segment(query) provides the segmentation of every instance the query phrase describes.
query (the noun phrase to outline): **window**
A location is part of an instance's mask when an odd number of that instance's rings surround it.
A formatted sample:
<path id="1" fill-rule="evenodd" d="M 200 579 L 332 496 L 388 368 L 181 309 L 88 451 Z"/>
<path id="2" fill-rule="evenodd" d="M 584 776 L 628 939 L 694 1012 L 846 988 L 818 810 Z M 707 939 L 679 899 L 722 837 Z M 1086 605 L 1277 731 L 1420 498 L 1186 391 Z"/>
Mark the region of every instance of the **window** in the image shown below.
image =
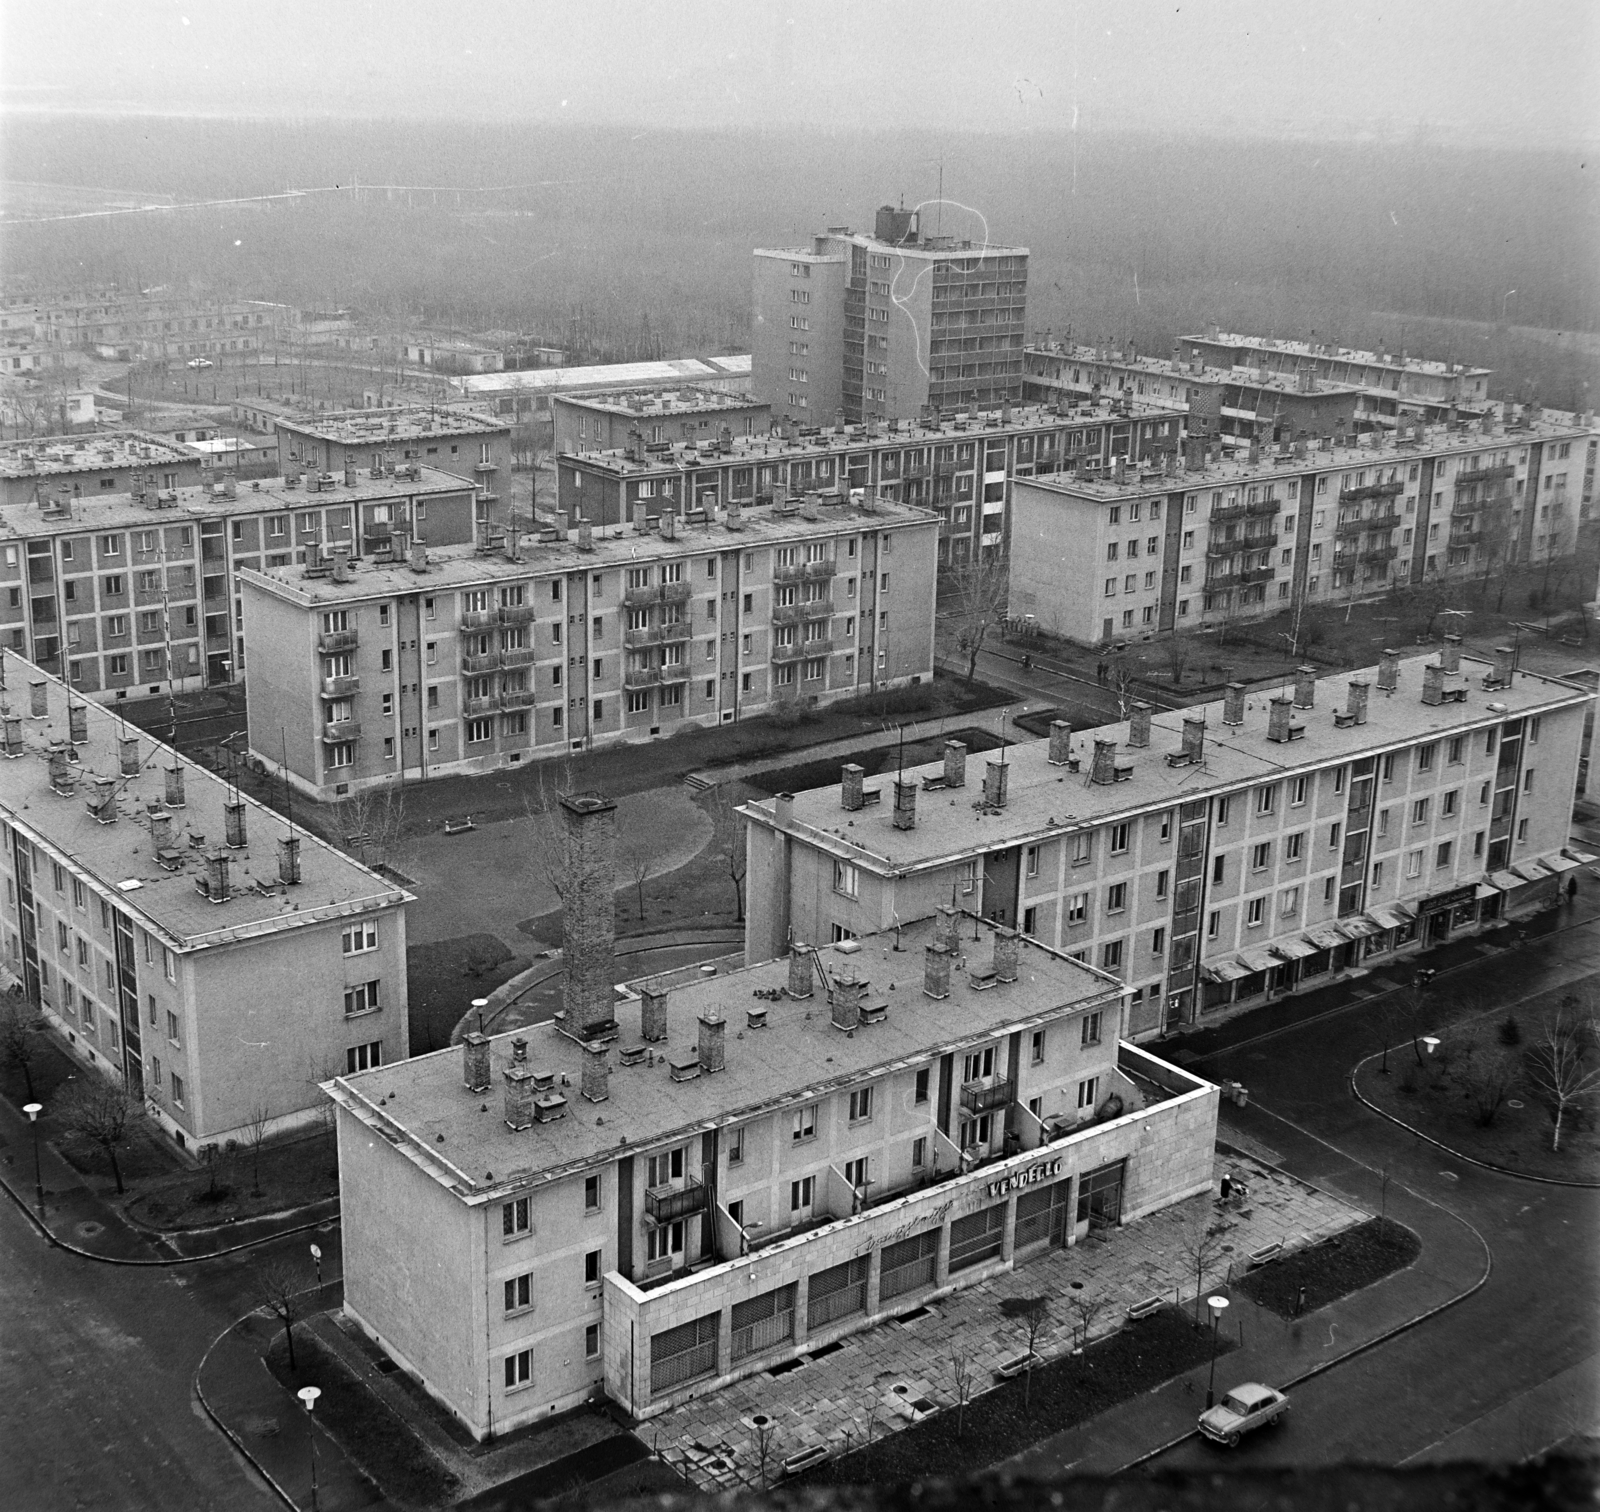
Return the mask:
<path id="1" fill-rule="evenodd" d="M 1447 745 L 1447 754 L 1446 759 L 1448 764 L 1459 764 L 1463 761 L 1464 737 L 1457 737 L 1450 739 Z"/>
<path id="2" fill-rule="evenodd" d="M 1069 897 L 1066 904 L 1066 921 L 1069 925 L 1085 923 L 1087 919 L 1089 896 L 1088 892 L 1080 892 Z"/>
<path id="3" fill-rule="evenodd" d="M 1284 890 L 1280 895 L 1280 915 L 1284 917 L 1294 916 L 1298 912 L 1300 897 L 1300 888 L 1296 886 Z"/>
<path id="4" fill-rule="evenodd" d="M 833 891 L 847 897 L 857 898 L 859 889 L 859 872 L 857 866 L 836 858 L 834 865 Z"/>
<path id="5" fill-rule="evenodd" d="M 503 1310 L 507 1315 L 528 1309 L 533 1305 L 532 1273 L 525 1273 L 519 1276 L 506 1279 L 503 1284 L 504 1305 Z"/>
<path id="6" fill-rule="evenodd" d="M 1034 1065 L 1043 1064 L 1044 1056 L 1046 1033 L 1044 1029 L 1032 1031 L 1030 1050 L 1030 1063 Z"/>
<path id="7" fill-rule="evenodd" d="M 1122 940 L 1116 940 L 1105 943 L 1102 947 L 1102 969 L 1109 971 L 1116 971 L 1120 969 L 1122 964 L 1123 944 Z"/>
<path id="8" fill-rule="evenodd" d="M 925 1067 L 917 1070 L 915 1074 L 913 1100 L 916 1105 L 925 1104 L 929 1101 L 930 1091 L 930 1070 Z"/>
<path id="9" fill-rule="evenodd" d="M 169 1042 L 175 1046 L 179 1044 L 179 1024 L 176 1015 L 169 1010 L 166 1014 L 167 1036 Z"/>
<path id="10" fill-rule="evenodd" d="M 1130 825 L 1124 822 L 1110 826 L 1110 854 L 1115 855 L 1128 853 L 1129 845 Z"/>
<path id="11" fill-rule="evenodd" d="M 504 1386 L 509 1391 L 519 1389 L 531 1383 L 531 1350 L 522 1350 L 504 1357 Z"/>
<path id="12" fill-rule="evenodd" d="M 681 1180 L 684 1175 L 684 1149 L 679 1148 L 648 1158 L 647 1165 L 647 1185 L 651 1187 L 663 1186 L 674 1180 Z"/>
<path id="13" fill-rule="evenodd" d="M 1165 937 L 1165 927 L 1156 927 L 1151 933 L 1151 954 L 1159 957 L 1164 953 Z"/>
<path id="14" fill-rule="evenodd" d="M 1422 851 L 1418 849 L 1407 853 L 1405 859 L 1405 875 L 1407 879 L 1414 879 L 1420 877 L 1422 866 Z"/>
<path id="15" fill-rule="evenodd" d="M 521 1197 L 502 1204 L 502 1229 L 503 1237 L 514 1237 L 531 1232 L 530 1209 L 531 1198 Z"/>
<path id="16" fill-rule="evenodd" d="M 1395 760 L 1393 752 L 1384 755 L 1381 760 L 1380 773 L 1382 781 L 1393 781 L 1394 768 Z"/>
<path id="17" fill-rule="evenodd" d="M 1271 854 L 1271 846 L 1268 841 L 1255 844 L 1252 849 L 1251 864 L 1252 870 L 1258 872 L 1266 870 L 1270 864 Z"/>
<path id="18" fill-rule="evenodd" d="M 1164 899 L 1168 896 L 1170 872 L 1164 868 L 1155 875 L 1155 898 Z"/>
<path id="19" fill-rule="evenodd" d="M 600 1326 L 597 1322 L 585 1326 L 585 1358 L 594 1359 L 600 1355 Z"/>
<path id="20" fill-rule="evenodd" d="M 1303 850 L 1304 832 L 1298 832 L 1285 837 L 1285 861 L 1290 862 L 1299 861 L 1302 857 Z"/>
<path id="21" fill-rule="evenodd" d="M 1077 1106 L 1080 1110 L 1091 1109 L 1096 1105 L 1097 1099 L 1098 1077 L 1090 1077 L 1079 1082 L 1077 1090 Z"/>
<path id="22" fill-rule="evenodd" d="M 1025 875 L 1029 877 L 1036 877 L 1039 872 L 1039 845 L 1025 847 Z"/>
<path id="23" fill-rule="evenodd" d="M 1294 807 L 1303 806 L 1306 800 L 1307 788 L 1307 778 L 1298 776 L 1290 781 L 1289 792 L 1289 806 Z"/>
<path id="24" fill-rule="evenodd" d="M 963 1058 L 963 1083 L 985 1079 L 993 1074 L 995 1065 L 995 1048 L 991 1046 L 982 1050 L 966 1054 Z"/>
<path id="25" fill-rule="evenodd" d="M 1221 855 L 1214 858 L 1212 876 L 1213 885 L 1222 885 L 1225 879 L 1226 857 Z"/>
<path id="26" fill-rule="evenodd" d="M 1080 831 L 1073 836 L 1070 857 L 1071 864 L 1075 866 L 1087 864 L 1092 860 L 1092 832 Z"/>
<path id="27" fill-rule="evenodd" d="M 1127 885 L 1119 882 L 1110 886 L 1107 891 L 1106 906 L 1108 913 L 1115 913 L 1124 911 L 1126 907 Z"/>
<path id="28" fill-rule="evenodd" d="M 347 1017 L 374 1011 L 380 1007 L 379 996 L 379 982 L 377 979 L 347 987 L 344 993 L 344 1012 Z"/>
<path id="29" fill-rule="evenodd" d="M 1529 768 L 1524 774 L 1523 785 L 1523 790 L 1524 794 L 1531 794 L 1534 790 L 1534 780 L 1535 774 L 1534 769 Z"/>
<path id="30" fill-rule="evenodd" d="M 727 1142 L 729 1166 L 742 1165 L 744 1157 L 744 1132 L 743 1128 L 729 1130 Z"/>
<path id="31" fill-rule="evenodd" d="M 856 1122 L 868 1120 L 872 1117 L 873 1090 L 870 1086 L 851 1092 L 849 1098 L 849 1121 Z"/>
<path id="32" fill-rule="evenodd" d="M 182 1077 L 178 1073 L 173 1073 L 170 1078 L 172 1103 L 179 1108 L 183 1107 L 185 1100 L 185 1091 Z"/>
<path id="33" fill-rule="evenodd" d="M 1340 845 L 1342 826 L 1340 822 L 1335 822 L 1330 825 L 1329 838 L 1329 849 L 1338 850 Z"/>
<path id="34" fill-rule="evenodd" d="M 1100 1044 L 1102 1036 L 1102 1012 L 1096 1011 L 1085 1015 L 1081 1021 L 1080 1044 L 1085 1047 Z"/>
<path id="35" fill-rule="evenodd" d="M 1437 846 L 1436 857 L 1436 868 L 1445 868 L 1451 865 L 1453 854 L 1453 841 L 1444 841 Z"/>
<path id="36" fill-rule="evenodd" d="M 1433 771 L 1437 752 L 1437 743 L 1430 743 L 1417 748 L 1417 769 L 1420 774 Z"/>
<path id="37" fill-rule="evenodd" d="M 1458 812 L 1460 795 L 1460 790 L 1453 790 L 1443 795 L 1441 801 L 1441 816 L 1447 818 L 1456 816 Z"/>
<path id="38" fill-rule="evenodd" d="M 1413 825 L 1421 825 L 1427 822 L 1429 814 L 1429 798 L 1422 798 L 1414 801 L 1412 808 L 1412 817 L 1411 821 Z"/>
<path id="39" fill-rule="evenodd" d="M 927 1141 L 924 1136 L 913 1140 L 911 1161 L 913 1168 L 920 1168 L 926 1165 L 926 1157 Z"/>
<path id="40" fill-rule="evenodd" d="M 800 1213 L 808 1211 L 813 1206 L 815 1190 L 815 1179 L 812 1175 L 791 1182 L 791 1213 Z"/>
<path id="41" fill-rule="evenodd" d="M 791 1128 L 791 1141 L 796 1143 L 805 1141 L 815 1137 L 817 1106 L 812 1104 L 793 1112 Z"/>
<path id="42" fill-rule="evenodd" d="M 377 948 L 377 924 L 373 922 L 357 923 L 343 930 L 341 938 L 343 954 L 347 956 L 372 951 Z"/>
<path id="43" fill-rule="evenodd" d="M 1248 902 L 1246 912 L 1246 922 L 1248 927 L 1257 927 L 1263 922 L 1264 910 L 1264 900 L 1256 897 Z"/>
<path id="44" fill-rule="evenodd" d="M 587 1287 L 592 1287 L 600 1285 L 603 1253 L 600 1249 L 586 1252 L 584 1259 L 584 1282 Z"/>
<path id="45" fill-rule="evenodd" d="M 601 1177 L 596 1174 L 585 1177 L 584 1198 L 584 1207 L 586 1213 L 598 1212 L 601 1207 Z"/>
<path id="46" fill-rule="evenodd" d="M 1215 822 L 1219 825 L 1227 825 L 1229 818 L 1231 801 L 1229 797 L 1223 796 L 1216 799 L 1216 815 Z"/>
<path id="47" fill-rule="evenodd" d="M 1256 814 L 1261 815 L 1271 815 L 1275 810 L 1277 789 L 1274 784 L 1257 789 L 1256 797 Z"/>
<path id="48" fill-rule="evenodd" d="M 378 1067 L 381 1063 L 382 1041 L 376 1041 L 348 1048 L 346 1053 L 347 1075 Z"/>
<path id="49" fill-rule="evenodd" d="M 1206 934 L 1208 939 L 1216 939 L 1220 931 L 1220 911 L 1210 911 L 1208 916 Z"/>

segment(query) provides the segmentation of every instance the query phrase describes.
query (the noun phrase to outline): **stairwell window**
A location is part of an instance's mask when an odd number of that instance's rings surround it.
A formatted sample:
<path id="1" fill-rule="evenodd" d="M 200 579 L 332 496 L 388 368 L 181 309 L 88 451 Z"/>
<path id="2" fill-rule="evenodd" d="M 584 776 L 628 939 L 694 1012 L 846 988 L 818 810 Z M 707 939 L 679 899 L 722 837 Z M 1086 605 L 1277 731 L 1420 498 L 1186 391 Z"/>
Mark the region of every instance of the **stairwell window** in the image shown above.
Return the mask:
<path id="1" fill-rule="evenodd" d="M 345 989 L 344 996 L 344 1011 L 346 1018 L 377 1011 L 380 1007 L 379 994 L 380 982 L 377 978 L 367 982 L 356 984 Z"/>
<path id="2" fill-rule="evenodd" d="M 845 861 L 835 859 L 834 866 L 833 891 L 841 895 L 854 899 L 859 895 L 859 871 L 857 867 Z"/>

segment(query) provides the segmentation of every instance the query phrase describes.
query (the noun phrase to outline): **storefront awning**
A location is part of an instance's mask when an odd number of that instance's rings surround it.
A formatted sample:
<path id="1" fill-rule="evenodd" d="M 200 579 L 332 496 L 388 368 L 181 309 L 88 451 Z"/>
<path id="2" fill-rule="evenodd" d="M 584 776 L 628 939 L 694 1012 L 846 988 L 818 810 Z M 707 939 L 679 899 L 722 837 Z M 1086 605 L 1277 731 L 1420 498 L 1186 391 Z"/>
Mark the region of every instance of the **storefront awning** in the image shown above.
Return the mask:
<path id="1" fill-rule="evenodd" d="M 1508 871 L 1502 871 L 1489 875 L 1488 883 L 1503 892 L 1512 892 L 1525 885 L 1525 879 L 1515 875 Z"/>
<path id="2" fill-rule="evenodd" d="M 1529 882 L 1544 881 L 1552 875 L 1537 859 L 1512 863 L 1510 868 L 1511 872 Z"/>
<path id="3" fill-rule="evenodd" d="M 1368 911 L 1368 917 L 1377 923 L 1380 928 L 1389 929 L 1405 927 L 1415 916 L 1399 904 L 1376 905 Z"/>
<path id="4" fill-rule="evenodd" d="M 1600 857 L 1582 851 L 1574 847 L 1566 847 L 1562 854 L 1582 865 L 1589 865 L 1595 863 Z"/>
<path id="5" fill-rule="evenodd" d="M 1492 885 L 1485 883 L 1479 883 L 1476 887 L 1476 897 L 1479 902 L 1498 896 L 1500 890 Z"/>
<path id="6" fill-rule="evenodd" d="M 1384 926 L 1365 916 L 1356 916 L 1339 921 L 1338 928 L 1351 939 L 1358 939 L 1379 933 Z"/>
<path id="7" fill-rule="evenodd" d="M 1317 927 L 1306 931 L 1306 937 L 1319 949 L 1332 949 L 1347 943 L 1347 938 L 1337 926 L 1329 924 Z"/>
<path id="8" fill-rule="evenodd" d="M 1232 982 L 1251 974 L 1251 969 L 1236 957 L 1228 957 L 1213 962 L 1201 964 L 1201 975 L 1209 980 L 1219 982 Z"/>
<path id="9" fill-rule="evenodd" d="M 1240 950 L 1239 959 L 1253 972 L 1261 972 L 1278 968 L 1281 963 L 1266 947 Z"/>
<path id="10" fill-rule="evenodd" d="M 1316 954 L 1318 947 L 1298 936 L 1292 936 L 1272 943 L 1271 949 L 1287 960 L 1301 959 Z"/>
<path id="11" fill-rule="evenodd" d="M 1577 869 L 1580 863 L 1564 855 L 1551 855 L 1540 858 L 1540 864 L 1558 874 L 1562 874 Z"/>

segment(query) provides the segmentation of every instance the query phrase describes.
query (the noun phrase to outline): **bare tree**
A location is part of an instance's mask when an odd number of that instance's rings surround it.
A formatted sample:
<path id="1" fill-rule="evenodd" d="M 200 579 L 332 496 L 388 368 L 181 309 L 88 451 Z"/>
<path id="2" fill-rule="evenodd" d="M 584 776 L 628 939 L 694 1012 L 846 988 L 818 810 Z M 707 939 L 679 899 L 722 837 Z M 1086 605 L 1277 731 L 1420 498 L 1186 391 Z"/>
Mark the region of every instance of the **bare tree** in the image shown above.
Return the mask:
<path id="1" fill-rule="evenodd" d="M 1199 1324 L 1201 1297 L 1204 1291 L 1206 1274 L 1215 1264 L 1222 1253 L 1223 1236 L 1227 1230 L 1227 1225 L 1220 1222 L 1212 1223 L 1209 1212 L 1201 1212 L 1196 1215 L 1179 1241 L 1180 1252 L 1193 1268 L 1196 1278 L 1195 1323 Z"/>
<path id="2" fill-rule="evenodd" d="M 1516 1085 L 1519 1071 L 1517 1058 L 1486 1038 L 1467 1043 L 1464 1053 L 1466 1063 L 1461 1078 L 1478 1126 L 1486 1128 L 1492 1126 L 1501 1107 Z"/>
<path id="3" fill-rule="evenodd" d="M 1175 686 L 1181 685 L 1182 679 L 1189 663 L 1193 648 L 1191 643 L 1186 636 L 1174 632 L 1164 643 L 1162 648 L 1167 667 Z"/>
<path id="4" fill-rule="evenodd" d="M 1119 718 L 1127 718 L 1133 701 L 1130 695 L 1132 686 L 1142 670 L 1142 666 L 1125 652 L 1119 651 L 1113 655 L 1107 666 L 1107 681 L 1116 698 Z"/>
<path id="5" fill-rule="evenodd" d="M 339 847 L 367 866 L 388 866 L 395 845 L 401 834 L 404 822 L 405 799 L 402 790 L 387 787 L 382 789 L 363 789 L 340 801 L 333 814 Z"/>
<path id="6" fill-rule="evenodd" d="M 297 1371 L 293 1326 L 300 1313 L 301 1294 L 304 1290 L 298 1270 L 286 1260 L 281 1258 L 269 1261 L 258 1272 L 258 1284 L 264 1305 L 282 1322 L 290 1370 Z"/>
<path id="7" fill-rule="evenodd" d="M 1553 1119 L 1552 1151 L 1559 1151 L 1563 1124 L 1568 1115 L 1600 1081 L 1600 1062 L 1590 1064 L 1590 1056 L 1596 1046 L 1596 1024 L 1592 1006 L 1586 1012 L 1576 996 L 1564 997 L 1555 1017 L 1542 1025 L 1538 1036 L 1523 1053 L 1524 1075 L 1537 1096 L 1544 1102 Z"/>
<path id="8" fill-rule="evenodd" d="M 1006 562 L 981 555 L 954 564 L 945 571 L 940 596 L 945 605 L 948 620 L 955 634 L 957 648 L 967 660 L 966 680 L 970 683 L 975 679 L 977 662 L 989 632 L 1004 618 L 1009 590 L 1009 574 Z"/>
<path id="9" fill-rule="evenodd" d="M 629 844 L 624 847 L 622 859 L 626 869 L 626 873 L 635 888 L 638 917 L 641 924 L 645 921 L 645 904 L 644 887 L 654 870 L 656 858 L 643 842 Z"/>
<path id="10" fill-rule="evenodd" d="M 1051 1320 L 1050 1299 L 1045 1296 L 1004 1298 L 1000 1305 L 1003 1316 L 1018 1321 L 1025 1331 L 1027 1342 L 1027 1356 L 1024 1368 L 1025 1386 L 1025 1408 L 1031 1404 L 1031 1377 L 1035 1354 L 1035 1345 L 1039 1335 Z"/>
<path id="11" fill-rule="evenodd" d="M 956 1434 L 959 1441 L 964 1432 L 964 1413 L 975 1386 L 975 1373 L 971 1354 L 968 1348 L 956 1345 L 948 1357 L 952 1388 L 956 1399 L 957 1411 L 957 1421 Z"/>
<path id="12" fill-rule="evenodd" d="M 757 1456 L 762 1490 L 768 1489 L 769 1473 L 768 1468 L 776 1426 L 774 1421 L 768 1414 L 763 1413 L 757 1415 L 760 1420 L 755 1423 Z"/>
<path id="13" fill-rule="evenodd" d="M 726 865 L 736 899 L 736 922 L 743 923 L 745 916 L 745 881 L 747 858 L 745 821 L 728 791 L 719 785 L 709 798 L 708 808 L 713 825 L 714 842 Z"/>
<path id="14" fill-rule="evenodd" d="M 140 1113 L 138 1105 L 121 1084 L 112 1082 L 98 1075 L 92 1074 L 70 1083 L 57 1098 L 52 1110 L 65 1131 L 99 1145 L 108 1156 L 118 1195 L 126 1192 L 115 1150 L 125 1141 L 130 1121 Z"/>
<path id="15" fill-rule="evenodd" d="M 28 1100 L 35 1101 L 36 1095 L 32 1075 L 33 1064 L 42 1046 L 41 1036 L 45 1029 L 44 1019 L 35 1006 L 19 995 L 8 993 L 0 1003 L 0 1061 L 7 1070 L 19 1071 L 23 1077 Z"/>
<path id="16" fill-rule="evenodd" d="M 1426 1064 L 1420 1044 L 1429 1022 L 1429 1006 L 1432 980 L 1435 974 L 1434 969 L 1418 967 L 1414 971 L 1410 981 L 1396 991 L 1395 997 L 1398 1011 L 1409 1035 L 1417 1066 L 1422 1068 Z"/>
<path id="17" fill-rule="evenodd" d="M 1106 1299 L 1084 1291 L 1072 1292 L 1069 1302 L 1077 1319 L 1080 1331 L 1080 1348 L 1086 1348 L 1090 1330 L 1095 1320 L 1106 1306 Z"/>
<path id="18" fill-rule="evenodd" d="M 250 1106 L 242 1128 L 244 1146 L 250 1152 L 252 1163 L 252 1194 L 260 1196 L 259 1164 L 271 1117 L 268 1106 L 265 1102 L 258 1101 Z"/>

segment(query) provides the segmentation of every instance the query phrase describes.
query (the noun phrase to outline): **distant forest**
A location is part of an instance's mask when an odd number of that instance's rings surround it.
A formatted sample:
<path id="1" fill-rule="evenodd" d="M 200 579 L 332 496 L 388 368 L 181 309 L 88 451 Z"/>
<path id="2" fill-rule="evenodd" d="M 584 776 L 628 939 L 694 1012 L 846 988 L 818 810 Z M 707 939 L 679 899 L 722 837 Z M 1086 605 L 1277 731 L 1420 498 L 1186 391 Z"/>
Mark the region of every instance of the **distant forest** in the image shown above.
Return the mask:
<path id="1" fill-rule="evenodd" d="M 341 192 L 258 208 L 7 225 L 5 271 L 45 286 L 104 281 L 288 301 L 309 308 L 352 307 L 379 321 L 521 331 L 589 360 L 747 349 L 751 247 L 795 245 L 828 223 L 868 227 L 879 203 L 932 199 L 942 166 L 945 195 L 986 217 L 990 239 L 1030 247 L 1029 332 L 1124 344 L 1164 356 L 1175 336 L 1204 325 L 1389 348 L 1496 367 L 1499 390 L 1569 407 L 1589 406 L 1600 327 L 1600 207 L 1593 169 L 1574 154 L 1107 134 L 925 136 L 776 128 L 761 132 L 570 129 L 524 124 L 11 116 L 4 136 L 4 179 L 203 199 L 339 185 Z M 950 203 L 926 213 L 948 233 L 981 236 L 980 219 Z M 386 195 L 367 186 L 388 184 L 499 192 Z"/>

